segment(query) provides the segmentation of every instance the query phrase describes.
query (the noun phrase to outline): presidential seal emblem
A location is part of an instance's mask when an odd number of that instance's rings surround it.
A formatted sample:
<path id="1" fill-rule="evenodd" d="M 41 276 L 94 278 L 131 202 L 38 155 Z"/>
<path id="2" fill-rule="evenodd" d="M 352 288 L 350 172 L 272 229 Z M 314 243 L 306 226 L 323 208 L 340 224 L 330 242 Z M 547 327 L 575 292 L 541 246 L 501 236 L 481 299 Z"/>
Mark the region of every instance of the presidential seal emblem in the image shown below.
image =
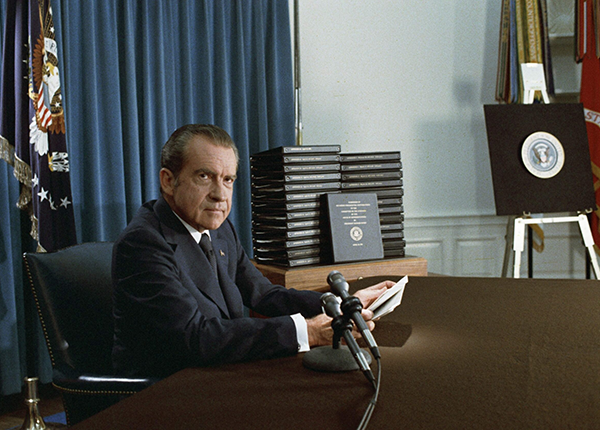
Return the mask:
<path id="1" fill-rule="evenodd" d="M 353 240 L 355 241 L 359 241 L 361 240 L 363 236 L 363 232 L 361 228 L 356 226 L 354 226 L 350 231 L 350 235 Z"/>
<path id="2" fill-rule="evenodd" d="M 525 139 L 521 149 L 521 155 L 524 165 L 531 174 L 542 179 L 547 179 L 556 176 L 561 170 L 564 164 L 565 156 L 563 147 L 558 139 L 550 133 L 544 132 L 534 132 Z"/>

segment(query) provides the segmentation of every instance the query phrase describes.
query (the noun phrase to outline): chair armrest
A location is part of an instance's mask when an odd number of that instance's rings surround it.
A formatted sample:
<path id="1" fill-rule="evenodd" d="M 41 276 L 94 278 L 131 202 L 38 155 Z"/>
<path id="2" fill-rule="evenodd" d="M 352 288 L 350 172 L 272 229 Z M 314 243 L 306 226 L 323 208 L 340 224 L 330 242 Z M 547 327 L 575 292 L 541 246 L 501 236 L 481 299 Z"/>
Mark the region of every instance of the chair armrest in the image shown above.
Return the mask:
<path id="1" fill-rule="evenodd" d="M 53 385 L 59 390 L 82 394 L 122 394 L 129 395 L 142 390 L 150 386 L 159 380 L 159 378 L 130 378 L 111 375 L 81 374 L 71 369 L 55 369 L 53 371 Z"/>

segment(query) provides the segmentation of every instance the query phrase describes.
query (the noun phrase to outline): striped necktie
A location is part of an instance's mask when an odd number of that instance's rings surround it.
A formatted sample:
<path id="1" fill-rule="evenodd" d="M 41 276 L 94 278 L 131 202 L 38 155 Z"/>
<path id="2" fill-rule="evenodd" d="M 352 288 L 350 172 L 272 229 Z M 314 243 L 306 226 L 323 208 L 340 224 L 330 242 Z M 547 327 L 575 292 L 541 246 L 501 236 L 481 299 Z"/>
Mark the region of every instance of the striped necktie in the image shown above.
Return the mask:
<path id="1" fill-rule="evenodd" d="M 204 252 L 208 259 L 213 269 L 215 276 L 217 276 L 217 263 L 213 248 L 209 236 L 205 233 L 203 233 L 200 240 L 199 244 L 201 248 Z"/>

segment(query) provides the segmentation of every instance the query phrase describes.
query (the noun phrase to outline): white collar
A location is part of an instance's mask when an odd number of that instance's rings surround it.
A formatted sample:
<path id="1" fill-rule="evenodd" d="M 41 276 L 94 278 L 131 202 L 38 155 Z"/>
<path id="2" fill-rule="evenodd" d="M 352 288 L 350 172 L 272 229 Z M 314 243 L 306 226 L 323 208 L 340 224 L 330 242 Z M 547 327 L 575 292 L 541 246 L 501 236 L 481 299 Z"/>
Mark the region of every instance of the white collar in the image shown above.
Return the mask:
<path id="1" fill-rule="evenodd" d="M 199 243 L 201 239 L 202 234 L 206 233 L 210 239 L 211 239 L 209 230 L 199 231 L 193 227 L 181 218 L 178 214 L 173 211 L 173 212 L 186 228 L 192 236 L 196 242 L 197 243 Z"/>

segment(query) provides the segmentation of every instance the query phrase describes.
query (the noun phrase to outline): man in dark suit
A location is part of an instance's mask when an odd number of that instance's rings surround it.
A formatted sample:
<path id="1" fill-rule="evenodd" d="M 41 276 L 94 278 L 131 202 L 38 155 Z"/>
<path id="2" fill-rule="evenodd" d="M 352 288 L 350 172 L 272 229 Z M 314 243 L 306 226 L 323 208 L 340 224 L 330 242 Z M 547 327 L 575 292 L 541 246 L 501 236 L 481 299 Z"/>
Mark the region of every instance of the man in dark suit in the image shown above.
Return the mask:
<path id="1" fill-rule="evenodd" d="M 163 148 L 160 174 L 161 198 L 144 204 L 115 243 L 113 255 L 115 338 L 113 350 L 113 363 L 118 374 L 130 376 L 165 376 L 189 366 L 205 366 L 230 362 L 270 358 L 305 351 L 311 346 L 330 344 L 332 336 L 329 317 L 322 313 L 319 292 L 299 291 L 274 285 L 255 268 L 242 248 L 232 224 L 228 219 L 238 162 L 237 148 L 227 133 L 216 126 L 195 124 L 182 127 L 174 132 Z M 360 292 L 359 297 L 365 307 L 393 283 L 387 281 Z M 244 305 L 262 315 L 268 319 L 244 317 Z M 371 311 L 362 311 L 366 320 L 373 327 Z M 216 261 L 216 266 L 211 266 L 211 259 Z"/>

